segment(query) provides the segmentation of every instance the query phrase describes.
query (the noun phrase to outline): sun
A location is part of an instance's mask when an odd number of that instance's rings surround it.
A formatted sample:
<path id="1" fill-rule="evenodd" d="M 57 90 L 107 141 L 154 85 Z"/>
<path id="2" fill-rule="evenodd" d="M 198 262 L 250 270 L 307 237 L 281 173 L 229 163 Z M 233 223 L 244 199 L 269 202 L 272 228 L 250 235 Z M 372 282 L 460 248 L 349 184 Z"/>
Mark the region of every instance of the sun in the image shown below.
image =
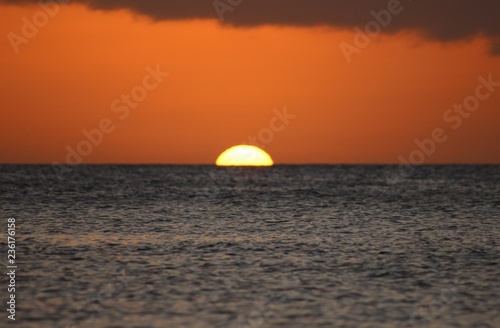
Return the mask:
<path id="1" fill-rule="evenodd" d="M 263 150 L 255 146 L 249 145 L 238 145 L 230 148 L 226 150 L 220 154 L 216 161 L 216 166 L 272 166 L 274 163 L 270 155 Z"/>

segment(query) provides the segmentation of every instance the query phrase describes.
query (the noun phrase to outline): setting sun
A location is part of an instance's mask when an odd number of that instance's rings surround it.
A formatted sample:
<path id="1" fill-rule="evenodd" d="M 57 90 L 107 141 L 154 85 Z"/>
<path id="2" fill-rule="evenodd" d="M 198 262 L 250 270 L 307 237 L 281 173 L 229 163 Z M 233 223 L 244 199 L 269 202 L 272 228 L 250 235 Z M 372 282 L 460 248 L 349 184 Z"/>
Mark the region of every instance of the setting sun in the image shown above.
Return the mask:
<path id="1" fill-rule="evenodd" d="M 217 158 L 216 163 L 217 166 L 272 166 L 274 163 L 270 155 L 263 150 L 255 146 L 247 145 L 239 145 L 230 148 L 225 151 Z"/>

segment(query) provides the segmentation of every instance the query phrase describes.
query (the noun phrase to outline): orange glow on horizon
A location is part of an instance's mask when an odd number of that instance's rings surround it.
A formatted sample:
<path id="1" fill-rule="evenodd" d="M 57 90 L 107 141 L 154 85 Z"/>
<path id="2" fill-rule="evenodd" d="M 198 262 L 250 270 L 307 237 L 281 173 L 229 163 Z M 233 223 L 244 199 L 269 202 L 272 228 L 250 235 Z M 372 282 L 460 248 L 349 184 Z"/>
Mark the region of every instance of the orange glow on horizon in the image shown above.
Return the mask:
<path id="1" fill-rule="evenodd" d="M 500 137 L 500 90 L 480 103 L 479 108 L 462 120 L 460 128 L 454 129 L 443 118 L 445 111 L 474 93 L 480 76 L 492 75 L 494 80 L 500 81 L 500 57 L 489 56 L 487 42 L 479 37 L 469 42 L 440 43 L 427 41 L 407 33 L 379 36 L 348 65 L 339 47 L 339 43 L 352 41 L 354 32 L 320 27 L 306 28 L 265 26 L 253 28 L 233 28 L 219 25 L 216 20 L 190 20 L 157 22 L 122 11 L 108 12 L 90 10 L 81 5 L 66 5 L 26 44 L 21 44 L 16 55 L 6 37 L 0 46 L 2 104 L 0 124 L 0 163 L 66 163 L 68 158 L 86 163 L 212 163 L 224 146 L 240 143 L 268 126 L 274 108 L 286 107 L 298 117 L 266 143 L 257 139 L 273 157 L 276 163 L 399 163 L 398 156 L 408 157 L 418 147 L 414 140 L 430 139 L 435 128 L 445 129 L 448 138 L 426 157 L 425 163 L 500 163 L 499 141 Z M 5 35 L 22 30 L 22 16 L 31 17 L 39 7 L 1 5 L 0 34 Z M 150 68 L 158 67 L 169 74 L 139 101 L 125 102 L 122 95 L 141 94 L 136 87 L 154 85 L 154 77 L 144 84 Z"/>

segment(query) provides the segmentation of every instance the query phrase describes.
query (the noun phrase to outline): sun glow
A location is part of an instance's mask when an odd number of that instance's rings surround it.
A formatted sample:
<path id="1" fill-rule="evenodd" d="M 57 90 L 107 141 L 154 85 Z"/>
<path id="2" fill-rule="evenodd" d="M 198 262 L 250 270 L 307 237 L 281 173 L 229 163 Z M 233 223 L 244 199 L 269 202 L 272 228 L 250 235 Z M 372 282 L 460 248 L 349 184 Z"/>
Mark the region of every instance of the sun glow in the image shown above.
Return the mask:
<path id="1" fill-rule="evenodd" d="M 270 155 L 263 150 L 255 146 L 247 145 L 238 145 L 228 149 L 221 154 L 219 156 L 216 161 L 216 166 L 272 166 L 274 163 Z"/>

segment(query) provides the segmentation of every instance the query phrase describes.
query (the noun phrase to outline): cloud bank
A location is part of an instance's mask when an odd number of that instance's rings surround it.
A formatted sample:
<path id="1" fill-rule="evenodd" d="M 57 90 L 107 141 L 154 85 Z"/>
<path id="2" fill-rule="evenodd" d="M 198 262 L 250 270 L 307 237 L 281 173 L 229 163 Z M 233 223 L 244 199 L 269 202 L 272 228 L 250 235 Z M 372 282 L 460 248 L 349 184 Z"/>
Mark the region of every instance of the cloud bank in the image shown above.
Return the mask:
<path id="1" fill-rule="evenodd" d="M 387 7 L 391 1 L 399 2 L 403 10 L 391 20 L 390 24 L 382 29 L 383 33 L 396 33 L 403 30 L 415 30 L 421 32 L 427 38 L 440 41 L 450 41 L 470 38 L 477 35 L 482 35 L 491 39 L 493 52 L 500 55 L 500 0 L 357 0 L 207 0 L 72 0 L 61 0 L 58 2 L 81 3 L 93 9 L 110 10 L 127 9 L 135 13 L 147 16 L 155 20 L 204 19 L 223 19 L 222 24 L 228 24 L 238 27 L 249 27 L 267 24 L 293 26 L 305 26 L 326 25 L 339 28 L 364 27 L 367 22 L 373 20 L 372 11 L 379 12 Z M 0 3 L 17 4 L 36 4 L 39 0 L 0 0 Z"/>

